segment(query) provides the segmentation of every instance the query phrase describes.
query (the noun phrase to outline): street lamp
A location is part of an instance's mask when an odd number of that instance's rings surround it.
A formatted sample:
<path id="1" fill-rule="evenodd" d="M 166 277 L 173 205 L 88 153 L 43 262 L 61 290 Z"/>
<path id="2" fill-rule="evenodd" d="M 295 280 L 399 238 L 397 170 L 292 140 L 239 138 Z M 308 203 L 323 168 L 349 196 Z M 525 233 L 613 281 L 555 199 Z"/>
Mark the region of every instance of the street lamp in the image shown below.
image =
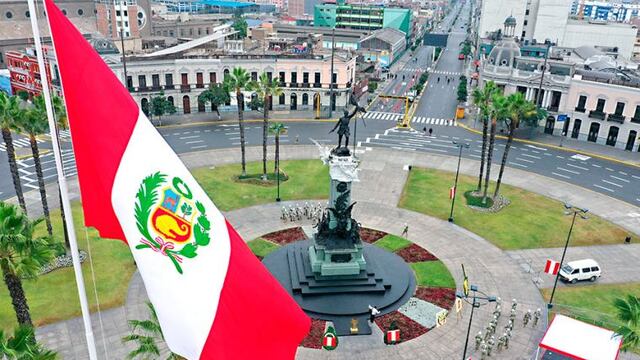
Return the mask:
<path id="1" fill-rule="evenodd" d="M 466 302 L 472 306 L 471 311 L 466 337 L 464 349 L 462 359 L 466 360 L 467 349 L 474 311 L 474 309 L 492 302 L 496 302 L 496 297 L 487 295 L 479 290 L 476 285 L 470 285 L 470 290 L 474 293 L 471 295 L 465 294 L 461 292 L 456 292 L 456 297 Z M 471 301 L 468 300 L 471 299 Z"/>
<path id="2" fill-rule="evenodd" d="M 457 192 L 457 186 L 459 174 L 459 170 L 461 161 L 461 156 L 463 148 L 469 148 L 469 144 L 467 143 L 457 143 L 456 141 L 452 141 L 454 145 L 459 148 L 459 153 L 457 166 L 456 173 L 453 190 L 452 195 L 452 199 L 451 206 L 450 215 L 448 219 L 449 222 L 453 223 L 454 219 L 453 216 L 455 200 Z"/>
<path id="3" fill-rule="evenodd" d="M 559 269 L 556 275 L 554 284 L 553 288 L 549 302 L 547 306 L 550 310 L 553 306 L 553 299 L 562 267 L 572 232 L 575 222 L 576 218 L 578 215 L 583 219 L 588 219 L 586 214 L 589 210 L 587 209 L 579 208 L 566 203 L 565 204 L 565 215 L 573 215 L 571 225 L 567 237 L 563 251 L 559 266 Z"/>

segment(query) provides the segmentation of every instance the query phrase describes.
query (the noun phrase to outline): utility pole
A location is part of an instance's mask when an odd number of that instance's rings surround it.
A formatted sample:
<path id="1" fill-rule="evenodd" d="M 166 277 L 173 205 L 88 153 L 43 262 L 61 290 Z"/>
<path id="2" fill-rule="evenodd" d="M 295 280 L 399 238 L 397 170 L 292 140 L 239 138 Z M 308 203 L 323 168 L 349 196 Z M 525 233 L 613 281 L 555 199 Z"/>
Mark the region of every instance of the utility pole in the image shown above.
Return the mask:
<path id="1" fill-rule="evenodd" d="M 330 90 L 329 113 L 329 119 L 330 117 L 331 119 L 333 110 L 334 102 L 334 65 L 335 45 L 335 24 L 332 30 L 332 48 L 331 55 L 330 78 Z"/>
<path id="2" fill-rule="evenodd" d="M 126 88 L 128 89 L 129 88 L 127 80 L 128 78 L 127 70 L 126 65 L 125 44 L 124 43 L 124 12 L 121 11 L 120 29 L 119 34 L 121 43 L 122 59 L 124 76 L 124 80 L 123 82 Z M 115 18 L 118 10 L 119 9 L 117 8 L 122 6 L 117 6 L 118 2 L 114 1 L 114 18 Z M 116 21 L 117 23 L 117 18 Z"/>
<path id="3" fill-rule="evenodd" d="M 545 57 L 542 72 L 538 90 L 535 97 L 535 105 L 538 106 L 538 102 L 542 89 L 543 82 L 546 69 L 548 60 L 548 57 L 551 45 L 550 41 L 546 43 L 547 47 L 545 54 Z"/>

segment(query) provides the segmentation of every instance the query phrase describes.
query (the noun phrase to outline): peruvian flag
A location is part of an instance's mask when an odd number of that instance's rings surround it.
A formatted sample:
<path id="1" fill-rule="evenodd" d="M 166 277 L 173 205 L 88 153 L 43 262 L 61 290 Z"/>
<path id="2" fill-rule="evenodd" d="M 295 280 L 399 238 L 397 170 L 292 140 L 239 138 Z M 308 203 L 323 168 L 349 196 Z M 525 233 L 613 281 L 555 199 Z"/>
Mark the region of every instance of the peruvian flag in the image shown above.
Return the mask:
<path id="1" fill-rule="evenodd" d="M 400 339 L 400 330 L 398 329 L 394 329 L 396 330 L 388 330 L 386 334 L 387 338 L 387 343 L 394 343 L 399 341 Z"/>
<path id="2" fill-rule="evenodd" d="M 336 346 L 336 339 L 335 335 L 331 334 L 328 334 L 324 336 L 322 345 L 325 347 L 330 347 L 335 348 Z"/>
<path id="3" fill-rule="evenodd" d="M 560 263 L 550 259 L 548 259 L 547 258 L 545 267 L 544 272 L 553 275 L 557 275 L 558 271 L 559 271 Z"/>
<path id="4" fill-rule="evenodd" d="M 122 240 L 128 244 L 141 274 L 149 297 L 155 308 L 167 343 L 171 351 L 189 359 L 293 359 L 300 342 L 310 330 L 310 320 L 277 281 L 257 259 L 209 198 L 177 156 L 140 110 L 126 89 L 90 45 L 54 4 L 52 0 L 44 0 L 54 42 L 72 136 L 86 225 L 95 227 L 102 237 Z M 281 333 L 274 338 L 274 329 Z"/>
<path id="5" fill-rule="evenodd" d="M 454 186 L 449 189 L 449 195 L 451 201 L 454 198 L 456 189 L 455 186 Z"/>

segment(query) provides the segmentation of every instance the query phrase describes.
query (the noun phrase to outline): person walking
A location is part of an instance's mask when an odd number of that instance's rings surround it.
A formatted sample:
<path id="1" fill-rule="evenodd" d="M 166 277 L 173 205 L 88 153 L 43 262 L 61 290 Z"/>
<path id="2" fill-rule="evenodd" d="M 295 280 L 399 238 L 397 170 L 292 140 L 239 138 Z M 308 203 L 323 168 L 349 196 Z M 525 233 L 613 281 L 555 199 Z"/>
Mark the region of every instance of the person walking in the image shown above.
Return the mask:
<path id="1" fill-rule="evenodd" d="M 401 236 L 407 238 L 408 238 L 408 232 L 409 228 L 407 223 L 405 222 L 403 230 Z"/>
<path id="2" fill-rule="evenodd" d="M 380 313 L 377 307 L 369 305 L 369 322 L 374 323 L 375 317 Z"/>
<path id="3" fill-rule="evenodd" d="M 428 133 L 429 131 L 429 136 L 432 136 L 433 130 L 432 128 L 429 128 Z"/>

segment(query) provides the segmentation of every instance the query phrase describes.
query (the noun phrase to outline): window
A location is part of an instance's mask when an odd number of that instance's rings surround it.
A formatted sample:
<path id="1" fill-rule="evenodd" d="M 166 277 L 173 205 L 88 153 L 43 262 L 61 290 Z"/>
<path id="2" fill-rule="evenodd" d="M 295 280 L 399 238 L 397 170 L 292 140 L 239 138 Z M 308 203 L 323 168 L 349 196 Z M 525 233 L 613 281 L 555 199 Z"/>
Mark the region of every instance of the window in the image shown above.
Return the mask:
<path id="1" fill-rule="evenodd" d="M 193 30 L 191 27 L 189 30 L 189 35 L 193 35 Z"/>
<path id="2" fill-rule="evenodd" d="M 528 20 L 524 20 L 523 24 L 524 26 L 528 25 Z"/>
<path id="3" fill-rule="evenodd" d="M 633 118 L 636 119 L 640 119 L 640 105 L 636 105 L 635 113 L 634 114 Z"/>
<path id="4" fill-rule="evenodd" d="M 524 38 L 526 35 L 526 31 L 522 31 L 521 37 Z"/>
<path id="5" fill-rule="evenodd" d="M 251 72 L 251 80 L 253 81 L 257 81 L 258 79 L 258 73 L 254 71 L 255 72 Z"/>
<path id="6" fill-rule="evenodd" d="M 307 72 L 303 72 L 303 82 L 304 84 L 308 84 L 309 82 L 309 73 Z"/>
<path id="7" fill-rule="evenodd" d="M 579 273 L 579 269 L 576 269 L 572 271 L 571 274 L 578 274 Z"/>
<path id="8" fill-rule="evenodd" d="M 314 84 L 320 85 L 321 83 L 321 73 L 317 72 L 315 73 L 314 74 Z"/>
<path id="9" fill-rule="evenodd" d="M 208 35 L 210 34 L 209 28 L 207 28 L 205 29 L 206 35 Z"/>
<path id="10" fill-rule="evenodd" d="M 285 72 L 279 72 L 279 80 L 281 84 L 284 84 L 285 80 Z"/>
<path id="11" fill-rule="evenodd" d="M 172 87 L 173 85 L 173 78 L 172 74 L 165 74 L 165 85 L 168 87 Z"/>
<path id="12" fill-rule="evenodd" d="M 606 101 L 605 99 L 598 99 L 595 111 L 600 112 L 604 112 L 604 109 Z"/>
<path id="13" fill-rule="evenodd" d="M 529 9 L 526 9 L 525 13 L 525 17 L 527 15 L 529 15 L 530 11 Z"/>
<path id="14" fill-rule="evenodd" d="M 196 87 L 198 88 L 202 88 L 204 87 L 203 80 L 203 74 L 202 72 L 198 72 L 197 74 L 196 72 Z"/>
<path id="15" fill-rule="evenodd" d="M 210 78 L 209 80 L 211 84 L 213 84 L 217 83 L 217 74 L 214 72 L 210 72 Z"/>
<path id="16" fill-rule="evenodd" d="M 181 83 L 183 86 L 187 86 L 188 84 L 188 74 L 186 73 L 182 73 L 181 76 Z"/>
<path id="17" fill-rule="evenodd" d="M 13 16 L 12 12 L 8 11 L 5 14 L 5 15 L 7 19 L 11 19 Z"/>
<path id="18" fill-rule="evenodd" d="M 588 267 L 584 268 L 582 268 L 581 271 L 582 273 L 586 273 L 590 272 L 590 268 Z"/>
<path id="19" fill-rule="evenodd" d="M 169 35 L 170 37 L 174 37 L 174 31 L 173 30 L 169 30 Z"/>
<path id="20" fill-rule="evenodd" d="M 158 89 L 160 86 L 159 74 L 152 74 L 152 84 L 153 88 Z"/>
<path id="21" fill-rule="evenodd" d="M 279 99 L 279 103 L 280 105 L 284 105 L 285 103 L 285 95 L 283 92 L 281 95 L 280 93 Z"/>
<path id="22" fill-rule="evenodd" d="M 292 72 L 291 75 L 291 83 L 293 84 L 297 84 L 297 72 Z"/>
<path id="23" fill-rule="evenodd" d="M 81 16 L 84 14 L 84 13 L 83 9 L 78 9 L 77 12 L 78 15 Z"/>
<path id="24" fill-rule="evenodd" d="M 125 29 L 127 27 L 129 27 L 129 25 L 128 21 L 125 21 L 124 24 Z"/>
<path id="25" fill-rule="evenodd" d="M 120 10 L 116 10 L 116 16 L 121 16 L 121 11 Z"/>
<path id="26" fill-rule="evenodd" d="M 337 83 L 337 73 L 333 73 L 332 76 L 333 74 L 332 79 L 332 83 L 335 84 Z"/>
<path id="27" fill-rule="evenodd" d="M 25 17 L 28 18 L 30 18 L 30 12 L 28 11 L 25 12 Z"/>
<path id="28" fill-rule="evenodd" d="M 271 82 L 273 78 L 272 76 L 273 76 L 272 72 L 267 72 L 267 77 L 270 82 Z"/>
<path id="29" fill-rule="evenodd" d="M 127 87 L 129 88 L 133 88 L 133 83 L 132 76 L 127 76 Z"/>
<path id="30" fill-rule="evenodd" d="M 577 106 L 576 107 L 576 111 L 584 112 L 587 99 L 587 96 L 583 95 L 581 95 L 578 100 Z"/>
<path id="31" fill-rule="evenodd" d="M 202 31 L 201 28 L 198 28 L 197 32 L 199 36 L 200 34 L 201 36 Z"/>
<path id="32" fill-rule="evenodd" d="M 124 9 L 123 14 L 126 18 L 128 16 L 128 12 L 129 11 L 125 10 Z"/>
<path id="33" fill-rule="evenodd" d="M 139 75 L 138 78 L 139 88 L 146 88 L 146 76 L 144 75 Z"/>
<path id="34" fill-rule="evenodd" d="M 621 102 L 617 102 L 615 110 L 615 115 L 623 115 L 624 110 L 625 106 L 625 103 Z"/>
<path id="35" fill-rule="evenodd" d="M 67 13 L 66 9 L 62 9 L 62 12 L 66 17 Z"/>
<path id="36" fill-rule="evenodd" d="M 591 267 L 591 271 L 594 272 L 599 271 L 599 268 L 597 267 Z"/>

